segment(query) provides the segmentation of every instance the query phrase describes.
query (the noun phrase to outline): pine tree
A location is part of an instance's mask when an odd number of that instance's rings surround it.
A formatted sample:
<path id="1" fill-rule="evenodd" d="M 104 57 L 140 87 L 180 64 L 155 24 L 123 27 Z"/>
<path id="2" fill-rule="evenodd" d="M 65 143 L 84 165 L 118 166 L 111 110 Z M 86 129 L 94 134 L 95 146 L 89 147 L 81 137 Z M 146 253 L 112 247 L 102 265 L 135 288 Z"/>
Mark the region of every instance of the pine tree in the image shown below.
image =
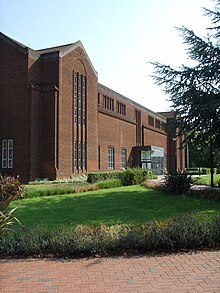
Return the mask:
<path id="1" fill-rule="evenodd" d="M 156 84 L 163 87 L 171 102 L 173 110 L 178 114 L 176 124 L 178 131 L 178 135 L 184 135 L 185 138 L 184 143 L 191 142 L 200 146 L 209 144 L 211 151 L 211 161 L 213 161 L 213 147 L 216 145 L 220 146 L 220 49 L 219 45 L 220 33 L 220 0 L 216 0 L 216 5 L 215 10 L 205 9 L 205 15 L 211 18 L 211 27 L 207 29 L 209 34 L 205 39 L 198 36 L 191 30 L 183 26 L 177 29 L 188 48 L 186 52 L 188 57 L 194 61 L 195 65 L 191 67 L 182 65 L 179 69 L 174 69 L 167 65 L 161 64 L 157 62 L 152 62 L 154 69 L 154 73 L 152 76 Z"/>

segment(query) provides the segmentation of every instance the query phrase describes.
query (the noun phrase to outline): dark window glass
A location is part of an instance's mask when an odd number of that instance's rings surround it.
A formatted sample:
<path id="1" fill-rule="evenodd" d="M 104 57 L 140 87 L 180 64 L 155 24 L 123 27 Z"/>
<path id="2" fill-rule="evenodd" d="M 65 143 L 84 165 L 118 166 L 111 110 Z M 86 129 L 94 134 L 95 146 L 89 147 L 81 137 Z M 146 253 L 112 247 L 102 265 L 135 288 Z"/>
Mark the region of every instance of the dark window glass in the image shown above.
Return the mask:
<path id="1" fill-rule="evenodd" d="M 126 149 L 121 149 L 121 168 L 124 169 L 126 168 L 127 155 L 126 154 Z"/>
<path id="2" fill-rule="evenodd" d="M 110 147 L 108 149 L 108 169 L 114 169 L 114 148 Z"/>

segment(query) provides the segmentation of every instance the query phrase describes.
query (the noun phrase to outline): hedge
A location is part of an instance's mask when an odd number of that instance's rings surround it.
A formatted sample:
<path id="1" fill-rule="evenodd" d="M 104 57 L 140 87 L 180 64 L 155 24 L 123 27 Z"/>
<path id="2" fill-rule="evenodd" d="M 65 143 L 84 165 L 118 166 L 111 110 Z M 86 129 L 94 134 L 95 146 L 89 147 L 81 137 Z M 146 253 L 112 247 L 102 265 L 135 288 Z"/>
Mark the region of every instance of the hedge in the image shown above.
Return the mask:
<path id="1" fill-rule="evenodd" d="M 26 227 L 22 227 L 19 231 L 11 231 L 7 234 L 0 237 L 0 255 L 3 257 L 52 257 L 71 257 L 102 256 L 130 254 L 137 254 L 151 252 L 170 252 L 188 249 L 218 248 L 220 244 L 220 215 L 206 215 L 202 214 L 189 214 L 181 215 L 162 221 L 154 221 L 143 224 L 135 225 L 122 225 L 110 226 L 102 225 L 93 227 L 80 225 L 76 227 L 72 227 L 61 226 L 52 231 L 44 226 L 39 226 L 30 228 Z"/>
<path id="2" fill-rule="evenodd" d="M 153 177 L 152 171 L 139 168 L 130 168 L 132 169 L 127 169 L 123 171 L 104 172 L 100 172 L 88 173 L 87 181 L 91 183 L 93 183 L 110 179 L 119 179 L 123 182 L 122 183 L 124 186 L 129 185 L 139 184 L 148 179 L 152 179 Z"/>

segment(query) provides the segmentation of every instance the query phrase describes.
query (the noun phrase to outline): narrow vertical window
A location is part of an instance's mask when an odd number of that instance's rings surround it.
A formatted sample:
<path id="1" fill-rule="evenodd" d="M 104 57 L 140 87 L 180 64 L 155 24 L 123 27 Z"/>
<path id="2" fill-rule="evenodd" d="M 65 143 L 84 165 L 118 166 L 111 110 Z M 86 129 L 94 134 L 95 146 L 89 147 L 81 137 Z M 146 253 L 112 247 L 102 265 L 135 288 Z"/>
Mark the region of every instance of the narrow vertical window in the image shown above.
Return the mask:
<path id="1" fill-rule="evenodd" d="M 8 168 L 13 168 L 13 140 L 11 139 L 9 140 L 8 141 Z"/>
<path id="2" fill-rule="evenodd" d="M 117 101 L 116 103 L 117 105 L 117 113 L 122 115 L 126 115 L 126 105 L 121 103 Z"/>
<path id="3" fill-rule="evenodd" d="M 82 77 L 82 125 L 85 125 L 86 115 L 86 99 L 85 101 L 86 97 L 86 78 L 84 77 Z"/>
<path id="4" fill-rule="evenodd" d="M 77 100 L 78 84 L 78 75 L 79 74 L 75 73 L 74 78 L 74 124 L 77 124 Z"/>
<path id="5" fill-rule="evenodd" d="M 111 105 L 110 106 L 110 110 L 113 111 L 114 111 L 114 99 L 110 99 Z"/>
<path id="6" fill-rule="evenodd" d="M 108 149 L 108 169 L 114 169 L 114 148 L 110 147 Z"/>
<path id="7" fill-rule="evenodd" d="M 84 169 L 86 169 L 86 163 L 87 165 L 86 158 L 86 144 L 84 141 L 82 151 L 83 152 L 82 157 L 83 163 L 82 164 Z"/>
<path id="8" fill-rule="evenodd" d="M 152 126 L 154 126 L 154 118 L 152 116 L 148 116 L 148 124 Z"/>
<path id="9" fill-rule="evenodd" d="M 77 168 L 77 142 L 74 142 L 74 168 Z"/>
<path id="10" fill-rule="evenodd" d="M 114 99 L 113 98 L 109 98 L 109 97 L 104 95 L 104 108 L 109 110 L 114 111 Z"/>
<path id="11" fill-rule="evenodd" d="M 98 167 L 99 171 L 101 169 L 100 162 L 101 164 L 100 159 L 100 154 L 101 156 L 100 151 L 100 146 L 98 146 Z"/>
<path id="12" fill-rule="evenodd" d="M 156 119 L 155 120 L 155 127 L 159 129 L 161 128 L 161 125 L 160 120 Z"/>
<path id="13" fill-rule="evenodd" d="M 82 146 L 81 142 L 79 142 L 78 151 L 78 163 L 79 169 L 82 169 Z"/>
<path id="14" fill-rule="evenodd" d="M 2 168 L 7 168 L 7 140 L 3 140 L 2 143 Z"/>
<path id="15" fill-rule="evenodd" d="M 98 108 L 100 105 L 100 93 L 98 93 Z"/>
<path id="16" fill-rule="evenodd" d="M 127 156 L 126 153 L 126 149 L 121 149 L 121 169 L 125 169 L 126 167 Z"/>
<path id="17" fill-rule="evenodd" d="M 86 117 L 87 112 L 86 109 L 87 105 L 87 101 L 86 90 L 87 92 L 86 83 L 87 80 L 85 75 L 78 73 L 80 72 L 75 72 L 74 75 L 74 87 L 73 98 L 74 102 L 73 109 L 74 113 L 73 114 L 75 127 L 74 128 L 74 138 L 73 145 L 74 143 L 73 150 L 74 148 L 73 160 L 73 164 L 74 172 L 77 170 L 82 169 L 80 170 L 86 169 L 87 160 L 86 147 L 86 122 L 87 124 Z"/>
<path id="18" fill-rule="evenodd" d="M 2 143 L 2 168 L 13 168 L 13 140 L 11 139 L 7 140 L 3 140 Z"/>
<path id="19" fill-rule="evenodd" d="M 81 116 L 82 112 L 81 114 L 82 108 L 82 77 L 80 74 L 79 78 L 78 93 L 78 122 L 80 126 L 81 124 Z"/>

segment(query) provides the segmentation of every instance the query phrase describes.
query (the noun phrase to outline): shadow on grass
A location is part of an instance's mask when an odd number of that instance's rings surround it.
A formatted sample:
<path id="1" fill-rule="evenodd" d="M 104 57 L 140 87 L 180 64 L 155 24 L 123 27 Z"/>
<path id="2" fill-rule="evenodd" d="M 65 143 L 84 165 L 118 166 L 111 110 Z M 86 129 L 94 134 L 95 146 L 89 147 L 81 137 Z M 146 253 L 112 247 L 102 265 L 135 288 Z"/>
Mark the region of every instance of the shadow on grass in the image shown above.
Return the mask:
<path id="1" fill-rule="evenodd" d="M 145 189 L 139 186 L 131 186 L 105 190 L 101 190 L 77 194 L 35 198 L 12 202 L 11 207 L 17 207 L 16 216 L 24 225 L 31 226 L 38 224 L 44 224 L 51 228 L 62 224 L 74 226 L 78 224 L 94 225 L 103 224 L 109 225 L 135 223 L 143 223 L 152 220 L 161 220 L 180 213 L 199 211 L 200 212 L 211 212 L 220 211 L 220 202 L 213 202 L 208 200 L 190 197 L 177 196 L 164 194 Z"/>

